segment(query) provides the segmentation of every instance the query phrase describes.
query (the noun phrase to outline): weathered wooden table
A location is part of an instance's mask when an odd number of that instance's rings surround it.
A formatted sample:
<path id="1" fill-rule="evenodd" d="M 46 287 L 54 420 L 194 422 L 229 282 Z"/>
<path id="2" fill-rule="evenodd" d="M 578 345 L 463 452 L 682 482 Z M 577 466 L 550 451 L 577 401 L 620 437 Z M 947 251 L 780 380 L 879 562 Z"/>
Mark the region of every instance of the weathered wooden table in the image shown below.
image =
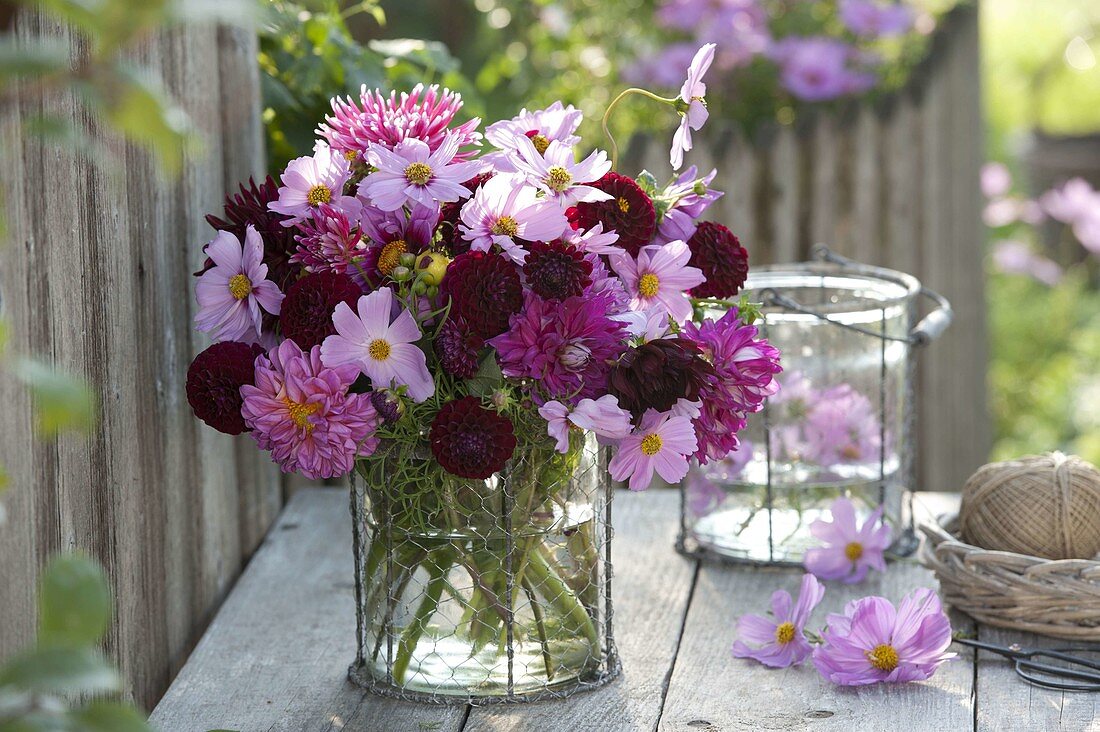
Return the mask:
<path id="1" fill-rule="evenodd" d="M 164 732 L 208 730 L 325 730 L 406 731 L 564 730 L 571 732 L 622 730 L 842 730 L 846 732 L 901 730 L 1100 730 L 1096 695 L 1042 690 L 1019 681 L 1007 662 L 982 652 L 977 659 L 964 648 L 928 682 L 852 689 L 831 686 L 810 666 L 775 671 L 730 656 L 733 618 L 745 612 L 764 612 L 774 588 L 796 592 L 801 572 L 704 565 L 680 556 L 672 548 L 678 515 L 677 496 L 671 491 L 616 495 L 614 544 L 616 635 L 624 667 L 623 676 L 600 690 L 559 701 L 484 707 L 417 705 L 366 694 L 346 681 L 346 669 L 354 655 L 354 606 L 347 492 L 331 488 L 298 492 L 286 508 L 150 720 Z M 854 588 L 830 583 L 815 622 L 862 594 L 881 594 L 895 601 L 914 587 L 935 584 L 932 574 L 913 563 L 898 563 L 885 574 Z M 1048 643 L 1031 636 L 982 627 L 979 636 L 993 642 Z M 965 617 L 955 616 L 956 628 L 974 630 Z M 926 507 L 937 499 L 917 497 Z"/>

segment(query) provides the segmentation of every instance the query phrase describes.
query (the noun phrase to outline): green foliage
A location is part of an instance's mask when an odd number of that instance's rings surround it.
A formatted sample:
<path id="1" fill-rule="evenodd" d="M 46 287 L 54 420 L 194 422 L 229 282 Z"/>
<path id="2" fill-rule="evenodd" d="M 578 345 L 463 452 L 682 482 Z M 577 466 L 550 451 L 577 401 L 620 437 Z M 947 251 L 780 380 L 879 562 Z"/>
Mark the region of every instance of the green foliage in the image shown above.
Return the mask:
<path id="1" fill-rule="evenodd" d="M 89 431 L 94 425 L 98 407 L 94 394 L 83 380 L 69 375 L 48 364 L 32 359 L 20 359 L 15 362 L 13 369 L 15 375 L 30 389 L 35 401 L 36 427 L 41 436 L 52 437 L 63 430 Z"/>
<path id="2" fill-rule="evenodd" d="M 68 556 L 56 559 L 42 579 L 39 590 L 39 640 L 41 645 L 74 647 L 95 645 L 105 634 L 111 615 L 111 599 L 105 575 L 100 567 L 79 557 Z M 70 602 L 70 598 L 81 598 L 79 603 Z"/>

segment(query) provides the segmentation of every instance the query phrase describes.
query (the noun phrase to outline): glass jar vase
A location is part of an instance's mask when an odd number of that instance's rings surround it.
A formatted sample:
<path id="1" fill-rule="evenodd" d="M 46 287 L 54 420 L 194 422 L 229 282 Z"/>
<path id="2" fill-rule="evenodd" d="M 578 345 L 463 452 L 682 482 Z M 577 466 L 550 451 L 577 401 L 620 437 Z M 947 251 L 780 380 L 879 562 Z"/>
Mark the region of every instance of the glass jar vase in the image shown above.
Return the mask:
<path id="1" fill-rule="evenodd" d="M 604 684 L 618 673 L 619 665 L 612 638 L 609 558 L 611 485 L 597 443 L 578 434 L 566 455 L 549 448 L 518 449 L 505 469 L 486 480 L 466 480 L 429 467 L 439 482 L 429 485 L 402 477 L 417 473 L 417 465 L 396 467 L 384 456 L 361 461 L 351 492 L 355 544 L 358 654 L 348 676 L 373 692 L 407 699 L 469 703 L 528 700 L 559 696 Z"/>
<path id="2" fill-rule="evenodd" d="M 853 500 L 860 522 L 880 506 L 896 537 L 912 536 L 903 499 L 912 479 L 914 428 L 913 348 L 934 339 L 950 324 L 950 306 L 942 297 L 924 288 L 910 275 L 855 263 L 822 249 L 814 250 L 824 261 L 753 268 L 744 289 L 749 301 L 761 303 L 760 333 L 781 351 L 780 390 L 749 418 L 739 449 L 724 460 L 703 465 L 693 464 L 683 484 L 681 533 L 678 546 L 685 553 L 767 564 L 801 564 L 806 550 L 820 543 L 808 531 L 814 520 L 829 517 L 829 507 L 840 496 Z M 923 293 L 940 306 L 916 325 L 917 299 Z"/>

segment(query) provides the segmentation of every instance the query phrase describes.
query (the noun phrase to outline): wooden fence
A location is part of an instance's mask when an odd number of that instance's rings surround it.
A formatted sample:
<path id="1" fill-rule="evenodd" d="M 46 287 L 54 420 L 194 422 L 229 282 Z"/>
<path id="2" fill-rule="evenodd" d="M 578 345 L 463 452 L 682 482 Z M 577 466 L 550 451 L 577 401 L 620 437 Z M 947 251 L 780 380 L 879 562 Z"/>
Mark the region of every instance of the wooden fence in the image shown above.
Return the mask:
<path id="1" fill-rule="evenodd" d="M 147 43 L 140 60 L 156 69 L 201 129 L 206 149 L 187 161 L 181 177 L 168 181 L 158 175 L 149 156 L 116 143 L 112 149 L 113 164 L 100 167 L 59 147 L 43 145 L 23 133 L 18 123 L 44 112 L 71 119 L 94 136 L 97 122 L 86 118 L 70 95 L 29 93 L 4 115 L 2 184 L 7 210 L 8 243 L 0 252 L 0 295 L 14 350 L 38 355 L 89 381 L 103 406 L 95 432 L 46 442 L 34 440 L 26 390 L 0 374 L 0 403 L 5 407 L 0 456 L 13 482 L 4 499 L 9 515 L 0 535 L 0 658 L 33 640 L 35 578 L 42 563 L 56 551 L 82 549 L 106 566 L 118 605 L 107 646 L 120 663 L 137 701 L 152 707 L 282 505 L 279 473 L 246 437 L 230 439 L 207 428 L 192 417 L 183 388 L 189 360 L 206 343 L 193 332 L 193 273 L 201 263 L 200 245 L 212 236 L 202 214 L 218 210 L 225 190 L 263 168 L 256 39 L 252 33 L 209 27 L 178 30 Z M 74 60 L 85 52 L 78 40 L 32 13 L 16 20 L 22 36 L 46 34 L 69 41 Z"/>
<path id="2" fill-rule="evenodd" d="M 987 351 L 983 283 L 983 233 L 978 175 L 983 153 L 979 82 L 977 7 L 968 3 L 949 14 L 934 39 L 932 51 L 905 89 L 874 104 L 851 105 L 835 112 L 812 114 L 793 126 L 767 128 L 750 138 L 712 117 L 685 159 L 705 170 L 718 167 L 716 185 L 727 192 L 707 214 L 731 227 L 742 239 L 754 265 L 807 259 L 811 245 L 821 241 L 845 256 L 915 274 L 926 286 L 944 293 L 954 305 L 955 321 L 944 337 L 929 347 L 919 360 L 919 417 L 918 490 L 960 490 L 968 475 L 987 459 L 991 438 L 986 392 Z M 667 139 L 634 141 L 629 156 L 638 166 L 661 172 L 668 169 Z"/>

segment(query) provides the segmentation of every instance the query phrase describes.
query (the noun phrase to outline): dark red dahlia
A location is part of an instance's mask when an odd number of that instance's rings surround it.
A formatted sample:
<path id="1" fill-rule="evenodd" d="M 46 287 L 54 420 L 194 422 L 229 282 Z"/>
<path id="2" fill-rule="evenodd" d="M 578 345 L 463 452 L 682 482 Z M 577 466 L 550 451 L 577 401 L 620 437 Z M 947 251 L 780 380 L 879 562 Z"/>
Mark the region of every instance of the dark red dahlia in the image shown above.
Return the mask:
<path id="1" fill-rule="evenodd" d="M 631 412 L 636 419 L 641 417 L 648 408 L 664 411 L 670 410 L 680 398 L 696 401 L 705 384 L 714 377 L 714 368 L 703 358 L 700 348 L 693 342 L 675 338 L 653 340 L 627 351 L 612 369 L 609 376 L 610 391 L 617 396 L 621 406 Z"/>
<path id="2" fill-rule="evenodd" d="M 498 335 L 508 328 L 510 316 L 521 309 L 523 302 L 522 288 L 516 267 L 505 257 L 497 253 L 472 251 L 457 256 L 448 266 L 440 287 L 442 295 L 450 300 L 451 305 L 450 316 L 463 319 L 469 327 L 470 331 L 484 339 Z"/>
<path id="3" fill-rule="evenodd" d="M 332 321 L 332 315 L 338 303 L 344 302 L 354 309 L 359 297 L 364 293 L 349 275 L 330 272 L 320 272 L 307 275 L 290 286 L 282 303 L 280 318 L 283 336 L 292 340 L 305 351 L 322 342 L 328 336 L 336 333 Z"/>
<path id="4" fill-rule="evenodd" d="M 479 335 L 470 331 L 469 327 L 462 318 L 450 317 L 443 325 L 434 341 L 435 352 L 444 370 L 452 375 L 462 378 L 471 378 L 476 374 L 479 364 L 478 355 L 485 342 Z"/>
<path id="5" fill-rule="evenodd" d="M 589 184 L 613 196 L 610 200 L 588 203 L 581 203 L 567 212 L 570 222 L 575 228 L 590 229 L 597 223 L 602 223 L 604 231 L 614 230 L 620 235 L 617 245 L 627 250 L 632 256 L 636 256 L 641 248 L 651 242 L 656 228 L 656 216 L 654 206 L 651 200 L 632 178 L 608 171 L 598 182 Z"/>
<path id="6" fill-rule="evenodd" d="M 511 421 L 505 417 L 482 407 L 477 397 L 469 396 L 446 403 L 433 420 L 429 435 L 432 453 L 444 469 L 457 476 L 473 479 L 486 479 L 504 468 L 514 452 L 516 441 Z"/>
<path id="7" fill-rule="evenodd" d="M 439 235 L 441 243 L 445 246 L 452 257 L 470 250 L 469 242 L 462 238 L 458 228 L 460 221 L 460 211 L 466 200 L 446 203 L 441 208 L 440 218 L 435 231 Z M 463 183 L 464 187 L 472 193 L 485 182 L 493 177 L 493 173 L 483 173 Z"/>
<path id="8" fill-rule="evenodd" d="M 295 239 L 296 230 L 292 227 L 285 227 L 281 224 L 287 217 L 268 210 L 268 203 L 278 200 L 278 184 L 273 177 L 269 176 L 258 186 L 251 177 L 246 188 L 244 182 L 239 185 L 239 193 L 226 196 L 224 207 L 224 219 L 211 214 L 206 216 L 206 222 L 216 230 L 230 232 L 243 242 L 247 226 L 252 225 L 262 237 L 264 248 L 263 262 L 268 266 L 268 276 L 283 292 L 297 278 L 301 271 L 300 265 L 289 262 L 290 258 L 297 250 L 298 245 Z M 198 274 L 213 266 L 213 262 L 208 259 Z"/>
<path id="9" fill-rule="evenodd" d="M 371 403 L 381 418 L 384 424 L 389 425 L 398 421 L 404 412 L 404 407 L 399 397 L 389 390 L 375 390 L 369 392 Z"/>
<path id="10" fill-rule="evenodd" d="M 535 293 L 546 300 L 564 300 L 569 297 L 582 295 L 585 289 L 591 283 L 592 263 L 586 260 L 576 248 L 560 240 L 556 240 L 549 242 L 534 242 L 529 245 L 529 253 L 522 268 L 528 284 Z"/>
<path id="11" fill-rule="evenodd" d="M 243 402 L 239 388 L 244 385 L 253 385 L 255 380 L 254 363 L 256 357 L 264 352 L 262 346 L 230 341 L 213 344 L 197 356 L 188 369 L 186 385 L 187 397 L 195 415 L 208 425 L 221 432 L 232 435 L 241 434 L 247 430 L 241 411 Z"/>
<path id="12" fill-rule="evenodd" d="M 695 297 L 712 297 L 723 298 L 735 296 L 744 284 L 749 271 L 748 252 L 740 243 L 738 238 L 725 226 L 714 222 L 701 222 L 687 242 L 691 255 L 689 265 L 701 269 L 706 278 L 705 282 L 692 289 L 689 293 Z"/>

